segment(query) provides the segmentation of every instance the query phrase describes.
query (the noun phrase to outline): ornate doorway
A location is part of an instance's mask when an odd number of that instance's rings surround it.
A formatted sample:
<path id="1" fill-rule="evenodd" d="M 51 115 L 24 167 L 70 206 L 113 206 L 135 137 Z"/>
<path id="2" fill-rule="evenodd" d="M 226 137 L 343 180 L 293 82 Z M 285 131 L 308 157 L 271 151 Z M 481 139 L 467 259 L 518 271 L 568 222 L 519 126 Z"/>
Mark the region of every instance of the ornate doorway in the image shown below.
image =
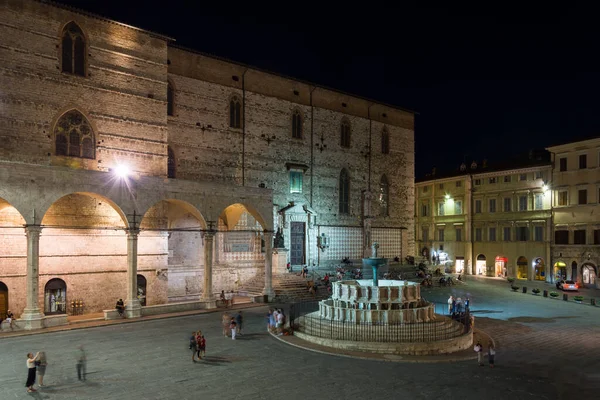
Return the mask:
<path id="1" fill-rule="evenodd" d="M 306 227 L 304 222 L 291 222 L 290 259 L 290 263 L 293 265 L 301 265 L 305 264 L 305 233 Z"/>
<path id="2" fill-rule="evenodd" d="M 46 315 L 61 314 L 66 314 L 66 303 L 67 299 L 66 294 L 67 294 L 66 289 L 67 289 L 66 284 L 63 280 L 58 278 L 54 278 L 47 282 L 45 289 L 45 296 L 44 294 L 45 302 L 45 309 L 44 311 Z"/>
<path id="3" fill-rule="evenodd" d="M 8 289 L 6 285 L 2 282 L 0 282 L 0 320 L 5 320 L 8 309 Z"/>

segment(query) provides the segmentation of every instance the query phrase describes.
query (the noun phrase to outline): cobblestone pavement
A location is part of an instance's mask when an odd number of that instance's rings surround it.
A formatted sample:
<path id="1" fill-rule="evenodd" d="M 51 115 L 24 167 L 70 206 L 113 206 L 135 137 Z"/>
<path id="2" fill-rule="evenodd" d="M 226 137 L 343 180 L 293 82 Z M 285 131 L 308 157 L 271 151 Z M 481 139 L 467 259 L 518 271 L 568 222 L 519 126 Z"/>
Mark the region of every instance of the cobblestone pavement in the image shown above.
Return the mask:
<path id="1" fill-rule="evenodd" d="M 245 334 L 236 341 L 221 336 L 220 313 L 207 314 L 4 339 L 0 340 L 0 399 L 245 399 L 393 399 L 587 399 L 596 398 L 600 369 L 599 308 L 519 293 L 512 293 L 506 282 L 472 281 L 460 287 L 423 291 L 428 300 L 445 301 L 450 293 L 471 297 L 477 328 L 484 329 L 495 338 L 498 347 L 497 368 L 478 367 L 474 361 L 437 364 L 414 364 L 351 359 L 309 352 L 279 342 L 266 333 L 264 315 L 266 308 L 245 309 Z M 46 349 L 49 360 L 45 381 L 47 385 L 34 394 L 26 393 L 24 383 L 26 376 L 25 353 Z M 194 364 L 187 346 L 190 332 L 201 328 L 207 337 L 207 359 Z M 88 352 L 88 381 L 80 383 L 76 377 L 74 354 L 77 344 L 83 344 Z"/>

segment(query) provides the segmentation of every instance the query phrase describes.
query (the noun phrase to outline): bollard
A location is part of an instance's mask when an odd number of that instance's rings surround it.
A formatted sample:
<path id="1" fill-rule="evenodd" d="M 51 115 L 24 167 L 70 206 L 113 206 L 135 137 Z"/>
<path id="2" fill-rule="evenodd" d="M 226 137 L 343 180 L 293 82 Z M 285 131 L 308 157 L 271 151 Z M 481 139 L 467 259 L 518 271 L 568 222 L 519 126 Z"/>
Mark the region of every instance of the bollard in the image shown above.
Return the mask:
<path id="1" fill-rule="evenodd" d="M 548 297 L 548 290 L 544 290 L 543 293 L 543 297 Z"/>
<path id="2" fill-rule="evenodd" d="M 568 301 L 568 295 L 565 293 L 563 293 L 563 299 L 564 301 Z"/>
<path id="3" fill-rule="evenodd" d="M 595 298 L 591 298 L 590 300 L 590 304 L 593 306 L 597 305 L 596 304 L 596 300 Z"/>
<path id="4" fill-rule="evenodd" d="M 522 293 L 527 293 L 527 287 L 524 286 L 522 289 Z"/>

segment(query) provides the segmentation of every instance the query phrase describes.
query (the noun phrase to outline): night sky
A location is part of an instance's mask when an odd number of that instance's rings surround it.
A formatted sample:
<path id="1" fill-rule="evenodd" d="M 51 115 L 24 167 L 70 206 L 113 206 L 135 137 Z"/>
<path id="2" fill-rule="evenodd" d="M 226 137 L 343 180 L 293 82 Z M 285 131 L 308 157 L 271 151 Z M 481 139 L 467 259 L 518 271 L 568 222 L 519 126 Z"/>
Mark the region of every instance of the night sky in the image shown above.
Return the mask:
<path id="1" fill-rule="evenodd" d="M 174 37 L 179 45 L 417 111 L 415 134 L 416 144 L 417 176 L 421 176 L 435 166 L 438 170 L 455 169 L 463 161 L 488 159 L 490 163 L 521 153 L 555 144 L 600 136 L 600 24 L 593 20 L 596 14 L 591 10 L 563 7 L 559 9 L 531 8 L 458 9 L 454 3 L 445 7 L 413 6 L 394 9 L 372 2 L 359 2 L 362 7 L 352 7 L 349 2 L 330 10 L 322 3 L 279 2 L 275 7 L 254 2 L 241 3 L 173 0 L 162 4 L 133 0 L 67 0 L 62 2 L 132 25 Z"/>

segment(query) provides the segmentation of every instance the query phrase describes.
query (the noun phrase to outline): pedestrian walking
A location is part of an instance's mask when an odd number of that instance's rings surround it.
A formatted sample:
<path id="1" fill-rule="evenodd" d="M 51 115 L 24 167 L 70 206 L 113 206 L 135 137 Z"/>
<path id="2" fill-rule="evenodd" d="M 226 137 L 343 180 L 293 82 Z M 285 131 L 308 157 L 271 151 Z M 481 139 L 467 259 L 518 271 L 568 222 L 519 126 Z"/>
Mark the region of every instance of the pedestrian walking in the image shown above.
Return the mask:
<path id="1" fill-rule="evenodd" d="M 200 356 L 205 357 L 206 343 L 206 342 L 205 338 L 203 334 L 200 335 L 199 348 Z"/>
<path id="2" fill-rule="evenodd" d="M 27 393 L 36 392 L 37 390 L 33 388 L 36 378 L 36 366 L 35 364 L 38 358 L 39 354 L 38 352 L 35 356 L 31 353 L 27 353 L 27 360 L 26 364 L 28 369 L 28 373 L 26 382 L 25 386 L 27 387 Z"/>
<path id="3" fill-rule="evenodd" d="M 270 332 L 272 329 L 274 325 L 274 321 L 273 310 L 271 309 L 270 308 L 266 316 L 267 322 L 267 332 Z"/>
<path id="4" fill-rule="evenodd" d="M 86 353 L 84 349 L 83 345 L 79 345 L 77 350 L 75 354 L 76 362 L 76 368 L 77 372 L 78 380 L 83 381 L 87 380 L 86 379 L 86 364 L 87 360 Z"/>
<path id="5" fill-rule="evenodd" d="M 36 362 L 38 381 L 38 385 L 39 387 L 43 387 L 43 379 L 46 371 L 47 361 L 46 355 L 44 351 L 42 351 L 38 353 L 38 358 Z"/>
<path id="6" fill-rule="evenodd" d="M 484 366 L 483 361 L 483 348 L 480 342 L 478 340 L 476 344 L 474 347 L 474 351 L 477 352 L 477 358 L 479 366 Z"/>
<path id="7" fill-rule="evenodd" d="M 202 359 L 201 352 L 202 352 L 201 348 L 201 344 L 203 335 L 201 331 L 198 331 L 196 334 L 195 338 L 196 344 L 196 353 L 198 360 Z"/>
<path id="8" fill-rule="evenodd" d="M 451 314 L 453 313 L 453 310 L 454 298 L 451 294 L 447 301 L 448 305 L 448 313 Z"/>
<path id="9" fill-rule="evenodd" d="M 232 317 L 230 321 L 230 327 L 232 340 L 236 340 L 236 325 L 237 325 L 234 318 Z"/>
<path id="10" fill-rule="evenodd" d="M 243 320 L 242 311 L 239 311 L 235 318 L 237 331 L 237 334 L 240 335 L 242 334 Z"/>
<path id="11" fill-rule="evenodd" d="M 488 346 L 488 358 L 489 366 L 492 368 L 494 368 L 495 356 L 496 353 L 494 345 L 492 341 L 489 341 Z"/>
<path id="12" fill-rule="evenodd" d="M 223 336 L 229 336 L 230 325 L 231 317 L 227 312 L 224 312 L 222 315 L 222 320 Z"/>
<path id="13" fill-rule="evenodd" d="M 195 356 L 197 352 L 197 332 L 192 332 L 192 333 L 189 339 L 189 348 L 192 352 L 192 361 L 196 363 Z"/>

